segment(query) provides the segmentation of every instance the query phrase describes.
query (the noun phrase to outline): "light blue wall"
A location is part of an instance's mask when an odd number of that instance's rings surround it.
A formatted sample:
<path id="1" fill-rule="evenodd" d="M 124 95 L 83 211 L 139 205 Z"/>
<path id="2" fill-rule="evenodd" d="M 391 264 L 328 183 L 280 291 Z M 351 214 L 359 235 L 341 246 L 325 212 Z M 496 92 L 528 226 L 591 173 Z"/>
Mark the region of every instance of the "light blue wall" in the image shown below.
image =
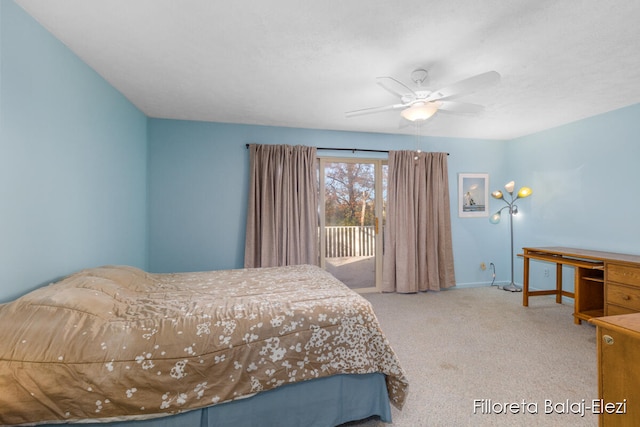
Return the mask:
<path id="1" fill-rule="evenodd" d="M 640 182 L 638 167 L 640 159 L 640 104 L 628 107 L 509 142 L 509 171 L 518 184 L 532 186 L 534 193 L 532 198 L 522 200 L 523 216 L 520 224 L 516 224 L 516 247 L 529 246 L 564 246 L 640 255 L 640 199 L 637 195 Z M 550 268 L 548 263 L 532 263 L 532 284 L 541 288 L 550 288 L 554 287 L 553 266 L 547 279 L 544 275 L 544 268 Z M 565 281 L 571 290 L 573 285 L 572 270 L 565 267 Z M 517 269 L 516 277 L 521 280 L 522 274 L 522 261 L 516 263 Z"/>
<path id="2" fill-rule="evenodd" d="M 485 285 L 491 282 L 491 270 L 480 270 L 480 262 L 496 264 L 497 284 L 510 281 L 509 233 L 507 217 L 498 225 L 491 225 L 486 218 L 457 218 L 457 174 L 465 172 L 490 174 L 490 190 L 498 189 L 511 180 L 516 180 L 516 189 L 525 184 L 533 188 L 534 196 L 519 201 L 520 215 L 514 218 L 515 248 L 518 253 L 523 246 L 567 246 L 639 254 L 640 223 L 634 214 L 640 210 L 640 202 L 633 194 L 637 180 L 635 164 L 640 157 L 640 125 L 637 119 L 640 107 L 636 105 L 511 141 L 495 141 L 443 138 L 420 138 L 419 149 L 449 152 L 449 175 L 456 278 L 459 286 Z M 244 145 L 251 142 L 269 144 L 279 143 L 354 148 L 391 149 L 416 149 L 416 138 L 406 136 L 324 131 L 150 119 L 149 132 L 150 238 L 149 267 L 155 271 L 179 271 L 242 267 L 246 202 L 248 187 L 248 154 Z M 553 288 L 553 265 L 534 262 L 532 266 L 532 288 Z M 515 258 L 515 283 L 522 283 L 522 260 Z M 494 212 L 505 204 L 491 198 L 489 211 Z M 567 289 L 572 289 L 572 270 L 565 269 Z M 344 152 L 321 152 L 325 154 L 344 155 Z M 544 268 L 552 270 L 548 277 L 544 276 Z M 362 157 L 367 155 L 357 153 L 351 156 Z"/>
<path id="3" fill-rule="evenodd" d="M 11 299 L 39 286 L 81 268 L 105 264 L 128 264 L 146 268 L 146 117 L 129 102 L 12 1 L 0 0 L 0 294 L 0 302 Z"/>
<path id="4" fill-rule="evenodd" d="M 449 152 L 449 175 L 456 278 L 459 286 L 490 284 L 490 272 L 479 269 L 480 262 L 497 264 L 497 283 L 510 280 L 508 220 L 494 226 L 485 218 L 457 218 L 457 174 L 465 172 L 490 174 L 490 189 L 501 188 L 508 180 L 534 188 L 533 196 L 520 202 L 521 214 L 515 220 L 515 246 L 558 245 L 640 254 L 638 212 L 640 203 L 634 193 L 637 182 L 636 163 L 640 157 L 640 105 L 633 106 L 512 141 L 498 141 L 446 138 L 421 138 L 417 145 L 415 137 L 152 119 L 147 118 L 10 0 L 0 1 L 0 303 L 78 269 L 108 263 L 133 265 L 161 272 L 242 267 L 248 181 L 248 154 L 245 143 L 288 144 L 380 149 L 416 149 Z M 532 265 L 534 287 L 552 287 L 552 277 L 544 278 L 542 263 Z M 516 260 L 516 282 L 522 282 L 522 260 Z M 366 156 L 361 153 L 321 152 L 327 155 Z M 490 212 L 503 206 L 498 201 L 490 200 Z"/>
<path id="5" fill-rule="evenodd" d="M 322 147 L 383 149 L 416 149 L 416 138 L 408 136 L 312 130 L 287 128 L 149 119 L 149 269 L 158 272 L 201 270 L 243 267 L 246 210 L 248 191 L 248 158 L 247 143 L 275 144 L 301 144 Z M 505 142 L 446 138 L 422 138 L 418 145 L 421 150 L 449 152 L 449 172 L 454 250 L 457 280 L 465 284 L 488 283 L 491 279 L 489 273 L 478 268 L 481 262 L 490 263 L 503 248 L 487 218 L 457 218 L 457 172 L 484 172 L 492 174 L 503 167 Z M 378 154 L 320 151 L 320 155 L 335 155 L 357 157 L 369 156 L 386 157 Z"/>

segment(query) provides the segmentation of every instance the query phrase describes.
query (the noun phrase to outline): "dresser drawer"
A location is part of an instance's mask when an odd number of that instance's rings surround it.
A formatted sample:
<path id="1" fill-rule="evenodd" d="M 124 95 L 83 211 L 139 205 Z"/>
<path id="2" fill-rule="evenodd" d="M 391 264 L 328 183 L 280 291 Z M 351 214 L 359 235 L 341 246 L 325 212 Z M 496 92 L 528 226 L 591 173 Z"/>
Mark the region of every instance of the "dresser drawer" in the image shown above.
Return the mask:
<path id="1" fill-rule="evenodd" d="M 640 288 L 615 284 L 611 283 L 607 283 L 607 291 L 606 300 L 607 304 L 613 304 L 632 309 L 636 311 L 640 311 Z"/>
<path id="2" fill-rule="evenodd" d="M 636 267 L 629 266 L 616 264 L 609 264 L 607 267 L 607 280 L 625 284 L 635 285 L 640 287 L 640 268 Z"/>

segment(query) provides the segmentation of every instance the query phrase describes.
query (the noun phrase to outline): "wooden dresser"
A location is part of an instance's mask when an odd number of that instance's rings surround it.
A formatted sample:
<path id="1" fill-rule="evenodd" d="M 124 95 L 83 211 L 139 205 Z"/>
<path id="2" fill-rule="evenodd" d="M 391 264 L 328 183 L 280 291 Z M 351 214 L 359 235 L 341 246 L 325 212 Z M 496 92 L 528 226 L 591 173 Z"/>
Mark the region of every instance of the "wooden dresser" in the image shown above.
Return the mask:
<path id="1" fill-rule="evenodd" d="M 597 326 L 598 389 L 600 402 L 599 411 L 599 426 L 638 426 L 640 422 L 640 362 L 640 313 L 633 314 L 593 318 L 590 322 Z"/>
<path id="2" fill-rule="evenodd" d="M 583 320 L 589 320 L 595 317 L 607 316 L 640 312 L 640 256 L 599 251 L 560 247 L 542 247 L 532 248 L 523 248 L 524 267 L 523 290 L 523 305 L 528 307 L 528 300 L 530 296 L 555 295 L 557 303 L 561 303 L 562 296 L 574 298 L 574 320 L 578 325 Z M 529 290 L 529 264 L 531 259 L 535 260 L 551 262 L 556 264 L 556 289 L 550 290 Z M 565 291 L 562 287 L 562 265 L 568 265 L 575 269 L 574 292 Z"/>

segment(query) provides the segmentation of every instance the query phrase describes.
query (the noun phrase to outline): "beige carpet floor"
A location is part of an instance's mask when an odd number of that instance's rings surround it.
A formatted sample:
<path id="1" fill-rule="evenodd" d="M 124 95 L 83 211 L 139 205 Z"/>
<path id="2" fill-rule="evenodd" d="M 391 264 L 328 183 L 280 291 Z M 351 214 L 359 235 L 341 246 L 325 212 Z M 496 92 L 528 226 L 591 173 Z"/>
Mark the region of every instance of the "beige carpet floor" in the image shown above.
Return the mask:
<path id="1" fill-rule="evenodd" d="M 406 371 L 410 384 L 409 397 L 402 411 L 392 408 L 393 426 L 402 427 L 443 426 L 598 426 L 598 417 L 589 411 L 580 415 L 582 400 L 587 406 L 597 397 L 596 328 L 585 322 L 580 326 L 573 323 L 572 306 L 556 304 L 553 297 L 544 296 L 531 298 L 529 307 L 522 307 L 522 294 L 500 290 L 495 287 L 482 287 L 450 290 L 409 295 L 393 294 L 370 294 L 364 295 L 373 305 L 383 329 Z M 500 403 L 516 404 L 520 413 L 487 414 L 487 407 L 501 409 Z M 388 425 L 376 420 L 349 424 L 361 427 L 383 426 Z M 547 400 L 554 408 L 550 414 L 545 414 Z M 484 409 L 481 405 L 474 408 L 475 401 L 486 402 Z"/>

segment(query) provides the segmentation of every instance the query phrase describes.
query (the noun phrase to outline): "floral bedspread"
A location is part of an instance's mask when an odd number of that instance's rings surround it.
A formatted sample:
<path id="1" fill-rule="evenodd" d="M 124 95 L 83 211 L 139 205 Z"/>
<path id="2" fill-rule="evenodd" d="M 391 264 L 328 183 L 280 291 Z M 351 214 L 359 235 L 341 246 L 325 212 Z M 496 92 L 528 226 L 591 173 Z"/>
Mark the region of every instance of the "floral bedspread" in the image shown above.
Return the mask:
<path id="1" fill-rule="evenodd" d="M 146 418 L 207 406 L 247 396 L 285 384 L 343 373 L 385 373 L 391 403 L 401 408 L 405 400 L 407 380 L 396 356 L 382 332 L 369 302 L 317 266 L 302 266 L 166 274 L 153 274 L 131 267 L 108 266 L 80 271 L 56 283 L 36 290 L 12 302 L 0 306 L 0 424 L 38 423 L 56 421 L 70 422 L 89 419 Z"/>

